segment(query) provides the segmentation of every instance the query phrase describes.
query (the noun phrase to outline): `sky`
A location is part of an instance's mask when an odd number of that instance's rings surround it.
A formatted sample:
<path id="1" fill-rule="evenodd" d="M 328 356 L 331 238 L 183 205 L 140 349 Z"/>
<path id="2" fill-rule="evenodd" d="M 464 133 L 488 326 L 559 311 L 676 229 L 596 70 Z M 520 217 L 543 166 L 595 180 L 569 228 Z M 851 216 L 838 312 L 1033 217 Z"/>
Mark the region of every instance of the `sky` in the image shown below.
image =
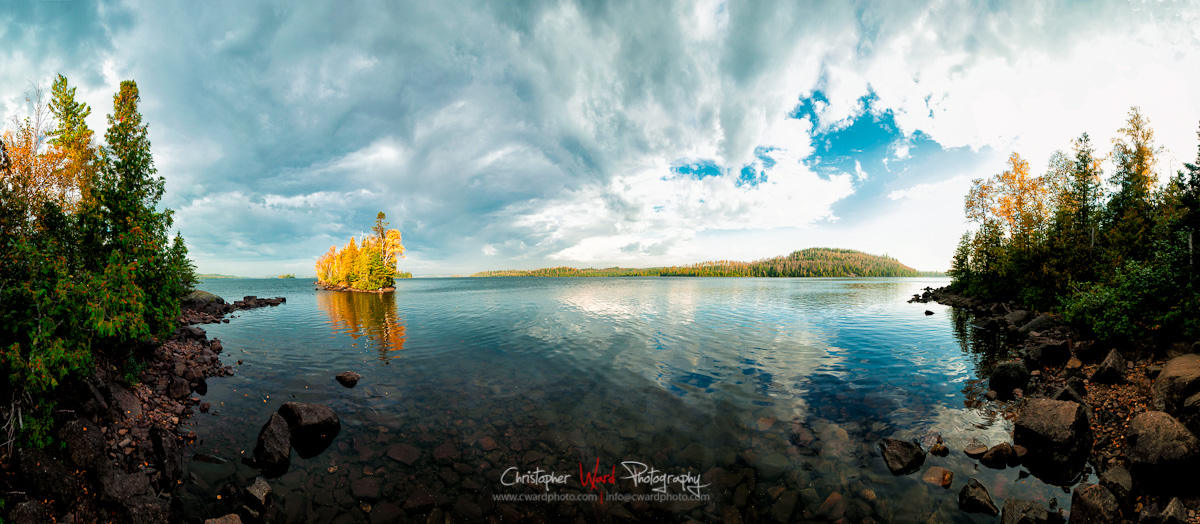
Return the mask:
<path id="1" fill-rule="evenodd" d="M 167 181 L 164 199 L 199 271 L 246 276 L 313 275 L 316 256 L 368 230 L 381 210 L 408 248 L 399 268 L 423 277 L 554 266 L 645 267 L 715 260 L 755 260 L 810 247 L 840 247 L 887 255 L 921 270 L 945 270 L 966 223 L 962 208 L 971 180 L 999 173 L 1014 150 L 1044 173 L 1050 155 L 1086 131 L 1104 153 L 1134 105 L 1150 120 L 1163 151 L 1161 177 L 1196 159 L 1200 118 L 1200 7 L 1189 1 L 856 1 L 800 2 L 631 0 L 627 1 L 279 2 L 105 2 L 0 0 L 0 112 L 7 119 L 26 115 L 25 93 L 63 73 L 93 110 L 88 122 L 101 138 L 121 79 L 138 82 L 158 173 Z"/>

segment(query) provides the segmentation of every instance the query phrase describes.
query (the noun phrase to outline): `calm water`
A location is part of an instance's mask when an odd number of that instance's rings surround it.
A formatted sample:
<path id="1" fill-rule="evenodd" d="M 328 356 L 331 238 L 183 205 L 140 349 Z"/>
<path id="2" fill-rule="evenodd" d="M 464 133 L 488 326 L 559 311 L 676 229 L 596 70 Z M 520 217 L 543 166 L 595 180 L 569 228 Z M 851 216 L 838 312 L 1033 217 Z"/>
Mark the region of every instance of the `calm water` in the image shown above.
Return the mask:
<path id="1" fill-rule="evenodd" d="M 310 280 L 209 280 L 198 286 L 226 298 L 287 296 L 287 304 L 237 313 L 230 323 L 204 327 L 226 347 L 222 357 L 237 373 L 208 383 L 212 414 L 196 414 L 190 423 L 201 441 L 192 451 L 229 459 L 224 465 L 187 458 L 186 509 L 195 521 L 229 513 L 229 497 L 215 498 L 226 485 L 248 486 L 259 473 L 237 459 L 252 452 L 260 428 L 284 401 L 325 403 L 337 411 L 344 427 L 332 446 L 316 457 L 301 459 L 293 452 L 290 472 L 269 481 L 278 522 L 424 521 L 438 509 L 454 520 L 470 521 L 479 514 L 539 522 L 620 520 L 631 515 L 647 521 L 772 521 L 796 501 L 790 520 L 872 519 L 882 522 L 992 522 L 995 518 L 959 514 L 956 494 L 971 476 L 985 483 L 999 506 L 1011 496 L 1067 505 L 1070 496 L 1019 471 L 985 469 L 959 452 L 972 438 L 989 445 L 1008 440 L 1012 423 L 967 400 L 974 381 L 1002 354 L 968 327 L 966 317 L 940 305 L 904 302 L 923 287 L 945 285 L 946 279 L 768 279 L 620 278 L 570 279 L 496 278 L 491 279 L 417 279 L 399 282 L 395 294 L 383 295 L 315 291 Z M 937 464 L 955 472 L 950 489 L 927 485 L 919 473 L 897 478 L 888 472 L 875 445 L 882 437 L 924 438 L 940 433 L 953 452 L 948 458 L 929 456 L 922 470 Z M 667 484 L 666 493 L 707 496 L 709 500 L 621 501 L 622 495 L 654 493 L 662 478 L 636 484 L 625 461 L 675 475 L 703 475 Z M 499 500 L 495 497 L 533 494 L 549 497 L 606 496 L 605 501 Z M 553 473 L 559 482 L 512 485 L 517 474 Z M 364 375 L 356 389 L 342 388 L 332 376 L 348 369 Z M 815 514 L 834 492 L 844 499 L 829 512 Z M 414 449 L 420 453 L 411 465 L 397 459 Z M 600 481 L 582 486 L 583 479 L 593 472 Z"/>

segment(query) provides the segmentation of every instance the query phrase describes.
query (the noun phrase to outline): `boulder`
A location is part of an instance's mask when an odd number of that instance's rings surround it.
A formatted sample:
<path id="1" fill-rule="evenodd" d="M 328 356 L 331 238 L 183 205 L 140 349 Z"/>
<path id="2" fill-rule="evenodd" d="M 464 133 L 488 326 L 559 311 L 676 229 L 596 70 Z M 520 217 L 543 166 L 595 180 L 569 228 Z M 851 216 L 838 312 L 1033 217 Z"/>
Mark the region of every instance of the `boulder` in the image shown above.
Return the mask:
<path id="1" fill-rule="evenodd" d="M 286 472 L 290 464 L 291 440 L 291 433 L 287 421 L 278 413 L 273 413 L 268 421 L 260 431 L 254 453 L 256 466 L 262 469 L 270 476 L 276 476 Z"/>
<path id="2" fill-rule="evenodd" d="M 301 458 L 312 458 L 326 449 L 340 431 L 340 420 L 332 408 L 318 404 L 294 402 L 287 402 L 280 407 L 279 413 L 287 422 L 291 429 L 291 442 L 292 446 Z"/>
<path id="3" fill-rule="evenodd" d="M 1024 334 L 1034 331 L 1044 331 L 1044 330 L 1054 326 L 1055 322 L 1054 318 L 1048 314 L 1043 314 L 1026 323 L 1019 328 L 1019 333 Z"/>
<path id="4" fill-rule="evenodd" d="M 1062 485 L 1071 482 L 1081 472 L 1085 461 L 1091 450 L 1093 435 L 1084 407 L 1078 403 L 1043 399 L 1031 399 L 1021 412 L 1014 424 L 1014 443 L 1029 449 L 1024 463 L 1033 474 L 1050 484 Z"/>
<path id="5" fill-rule="evenodd" d="M 1186 399 L 1200 392 L 1200 355 L 1190 354 L 1172 359 L 1166 363 L 1153 384 L 1151 390 L 1154 409 L 1174 415 L 1179 413 Z"/>
<path id="6" fill-rule="evenodd" d="M 104 437 L 100 430 L 99 426 L 87 419 L 75 419 L 63 425 L 58 434 L 60 440 L 65 443 L 68 455 L 73 463 L 81 469 L 90 469 L 104 454 Z"/>
<path id="7" fill-rule="evenodd" d="M 1194 434 L 1200 434 L 1200 393 L 1192 395 L 1185 400 L 1177 415 L 1178 419 Z"/>
<path id="8" fill-rule="evenodd" d="M 168 524 L 170 520 L 170 503 L 165 499 L 152 495 L 142 495 L 132 497 L 124 503 L 125 522 L 131 524 Z"/>
<path id="9" fill-rule="evenodd" d="M 1131 475 L 1127 468 L 1119 465 L 1110 468 L 1101 475 L 1099 479 L 1100 485 L 1105 487 L 1115 496 L 1117 500 L 1123 507 L 1128 506 L 1131 501 L 1133 484 Z"/>
<path id="10" fill-rule="evenodd" d="M 1126 434 L 1126 455 L 1130 462 L 1132 475 L 1140 482 L 1161 485 L 1166 488 L 1177 479 L 1190 476 L 1200 456 L 1200 441 L 1180 422 L 1166 413 L 1159 411 L 1150 411 L 1139 414 L 1130 421 Z"/>
<path id="11" fill-rule="evenodd" d="M 1025 310 L 1016 310 L 1005 315 L 1004 318 L 1009 324 L 1017 326 L 1022 326 L 1028 322 L 1031 315 L 1029 311 Z"/>
<path id="12" fill-rule="evenodd" d="M 1069 386 L 1064 386 L 1055 391 L 1055 392 L 1050 398 L 1054 400 L 1074 402 L 1082 405 L 1086 404 L 1084 397 L 1078 392 Z"/>
<path id="13" fill-rule="evenodd" d="M 980 457 L 980 461 L 984 466 L 995 469 L 1002 469 L 1006 467 L 1016 465 L 1016 458 L 1015 453 L 1011 445 L 1007 443 L 1001 443 L 989 449 L 985 454 Z"/>
<path id="14" fill-rule="evenodd" d="M 260 512 L 266 509 L 269 502 L 269 496 L 273 490 L 264 477 L 259 476 L 255 478 L 254 482 L 244 490 L 243 495 L 250 509 Z"/>
<path id="15" fill-rule="evenodd" d="M 1117 524 L 1121 522 L 1121 513 L 1117 498 L 1106 488 L 1100 485 L 1084 484 L 1076 489 L 1072 495 L 1071 504 L 1070 524 Z"/>
<path id="16" fill-rule="evenodd" d="M 218 304 L 222 305 L 226 303 L 222 297 L 202 290 L 197 290 L 188 294 L 182 299 L 181 304 L 186 307 L 199 308 L 209 304 Z"/>
<path id="17" fill-rule="evenodd" d="M 151 493 L 150 479 L 142 472 L 126 473 L 116 470 L 109 470 L 100 476 L 100 492 L 105 500 L 125 507 L 134 497 Z"/>
<path id="18" fill-rule="evenodd" d="M 1081 396 L 1085 398 L 1088 393 L 1088 389 L 1086 384 L 1082 377 L 1069 377 L 1066 381 L 1065 385 L 1071 388 Z"/>
<path id="19" fill-rule="evenodd" d="M 31 488 L 33 493 L 61 500 L 73 500 L 76 495 L 76 479 L 72 476 L 71 471 L 61 460 L 43 450 L 37 449 L 19 449 L 16 454 L 18 465 L 18 470 L 27 482 L 26 489 Z"/>
<path id="20" fill-rule="evenodd" d="M 970 478 L 965 486 L 960 490 L 958 498 L 959 509 L 965 512 L 972 513 L 982 513 L 994 516 L 998 514 L 999 510 L 994 503 L 987 490 L 979 481 L 974 478 Z"/>
<path id="21" fill-rule="evenodd" d="M 1032 501 L 1013 498 L 1009 498 L 1005 502 L 1000 520 L 1001 524 L 1050 524 L 1050 515 L 1040 503 Z"/>
<path id="22" fill-rule="evenodd" d="M 1071 357 L 1071 353 L 1065 340 L 1044 340 L 1033 344 L 1025 348 L 1025 356 L 1024 360 L 1028 368 L 1033 369 L 1041 369 L 1047 367 L 1055 367 L 1064 365 Z"/>
<path id="23" fill-rule="evenodd" d="M 346 371 L 339 374 L 335 377 L 340 384 L 347 388 L 354 388 L 358 382 L 363 376 L 353 371 Z"/>
<path id="24" fill-rule="evenodd" d="M 151 440 L 153 445 L 155 461 L 163 475 L 167 489 L 173 487 L 178 480 L 182 479 L 182 454 L 180 450 L 177 436 L 168 430 L 158 427 L 151 429 Z"/>
<path id="25" fill-rule="evenodd" d="M 1019 361 L 1008 361 L 996 365 L 992 370 L 989 381 L 989 389 L 996 391 L 999 399 L 1004 400 L 1009 400 L 1013 398 L 1013 389 L 1024 389 L 1028 383 L 1030 376 L 1029 371 L 1025 364 Z"/>
<path id="26" fill-rule="evenodd" d="M 39 501 L 35 500 L 29 500 L 16 505 L 8 515 L 9 522 L 13 524 L 43 524 L 52 520 L 48 512 L 46 506 Z"/>
<path id="27" fill-rule="evenodd" d="M 1126 361 L 1116 349 L 1112 349 L 1091 377 L 1091 382 L 1105 384 L 1119 384 L 1125 382 Z"/>
<path id="28" fill-rule="evenodd" d="M 924 463 L 925 453 L 917 443 L 889 438 L 885 438 L 879 445 L 886 464 L 893 475 L 905 475 L 916 471 Z"/>

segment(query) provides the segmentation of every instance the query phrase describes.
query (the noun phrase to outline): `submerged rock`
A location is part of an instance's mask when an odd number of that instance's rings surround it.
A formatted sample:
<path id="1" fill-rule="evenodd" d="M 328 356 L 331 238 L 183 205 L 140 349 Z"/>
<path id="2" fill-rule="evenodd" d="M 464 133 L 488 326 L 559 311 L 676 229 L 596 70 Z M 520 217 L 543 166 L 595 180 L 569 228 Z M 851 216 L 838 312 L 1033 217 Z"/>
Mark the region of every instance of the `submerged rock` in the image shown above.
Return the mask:
<path id="1" fill-rule="evenodd" d="M 291 434 L 287 421 L 277 413 L 272 413 L 269 420 L 260 431 L 254 453 L 256 466 L 272 477 L 286 472 L 290 464 L 291 440 Z"/>
<path id="2" fill-rule="evenodd" d="M 278 413 L 285 419 L 291 430 L 291 444 L 301 458 L 310 458 L 325 450 L 340 431 L 340 420 L 332 408 L 318 404 L 294 402 L 287 402 L 281 406 Z"/>
<path id="3" fill-rule="evenodd" d="M 953 482 L 953 472 L 944 468 L 937 466 L 932 466 L 922 475 L 922 480 L 928 484 L 944 488 L 949 488 Z"/>
<path id="4" fill-rule="evenodd" d="M 1077 403 L 1043 399 L 1031 399 L 1023 409 L 1014 426 L 1014 443 L 1026 447 L 1028 451 L 1025 461 L 1031 473 L 1052 484 L 1062 484 L 1073 480 L 1081 471 L 1092 445 L 1093 435 L 1084 407 Z"/>
<path id="5" fill-rule="evenodd" d="M 974 478 L 970 478 L 965 486 L 960 490 L 958 500 L 960 510 L 970 513 L 982 513 L 990 515 L 997 515 L 999 511 L 986 488 L 979 481 Z"/>
<path id="6" fill-rule="evenodd" d="M 893 475 L 905 475 L 916 471 L 924 463 L 925 453 L 917 443 L 889 438 L 885 438 L 879 445 L 886 464 Z"/>
<path id="7" fill-rule="evenodd" d="M 995 469 L 1002 469 L 1006 467 L 1016 465 L 1016 458 L 1015 453 L 1011 445 L 1007 443 L 1001 443 L 993 447 L 980 457 L 980 462 L 985 466 Z"/>

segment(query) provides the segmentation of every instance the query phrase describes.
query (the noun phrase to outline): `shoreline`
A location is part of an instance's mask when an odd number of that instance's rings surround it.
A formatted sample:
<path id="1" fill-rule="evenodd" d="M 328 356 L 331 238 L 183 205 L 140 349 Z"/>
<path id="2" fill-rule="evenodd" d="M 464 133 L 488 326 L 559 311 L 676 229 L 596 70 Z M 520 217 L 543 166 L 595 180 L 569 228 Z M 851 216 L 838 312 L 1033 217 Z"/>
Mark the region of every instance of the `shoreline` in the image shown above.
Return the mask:
<path id="1" fill-rule="evenodd" d="M 195 442 L 195 432 L 183 431 L 182 423 L 197 413 L 209 413 L 210 405 L 202 400 L 207 391 L 207 379 L 232 375 L 232 367 L 222 363 L 219 356 L 224 348 L 219 339 L 209 339 L 201 324 L 230 323 L 228 316 L 236 311 L 278 305 L 287 301 L 282 297 L 264 299 L 248 296 L 231 304 L 208 292 L 194 292 L 182 305 L 174 334 L 168 340 L 129 343 L 146 357 L 136 383 L 129 383 L 114 363 L 98 361 L 95 372 L 75 388 L 64 391 L 56 435 L 61 446 L 16 449 L 1 467 L 0 483 L 8 495 L 21 495 L 7 499 L 6 516 L 12 524 L 51 522 L 134 522 L 152 524 L 181 521 L 174 503 L 176 488 L 183 483 L 182 469 L 185 447 Z"/>
<path id="2" fill-rule="evenodd" d="M 374 290 L 366 290 L 354 288 L 347 286 L 335 285 L 327 284 L 316 280 L 315 285 L 317 289 L 328 291 L 349 292 L 366 293 L 383 294 L 393 292 L 396 290 L 395 286 L 391 286 Z"/>
<path id="3" fill-rule="evenodd" d="M 1163 467 L 1178 459 L 1176 466 L 1195 467 L 1198 456 L 1171 457 L 1162 455 L 1163 428 L 1189 431 L 1175 416 L 1186 417 L 1179 412 L 1157 415 L 1156 405 L 1162 409 L 1161 391 L 1169 388 L 1159 384 L 1179 378 L 1165 378 L 1164 369 L 1172 362 L 1194 358 L 1200 345 L 1157 341 L 1123 345 L 1090 340 L 1069 325 L 1063 324 L 1059 315 L 1022 309 L 1019 304 L 986 301 L 953 293 L 942 287 L 914 296 L 909 302 L 933 302 L 967 311 L 976 318 L 970 323 L 977 329 L 1008 332 L 1017 335 L 1018 360 L 996 363 L 989 377 L 980 372 L 978 391 L 987 394 L 968 400 L 980 407 L 990 403 L 1015 422 L 1012 448 L 1020 448 L 1021 435 L 1030 447 L 1016 453 L 1039 454 L 1035 446 L 1054 447 L 1049 443 L 1030 438 L 1027 426 L 1046 423 L 1040 415 L 1047 408 L 1069 408 L 1071 403 L 1081 405 L 1088 431 L 1072 436 L 1087 443 L 1083 464 L 1070 464 L 1080 459 L 1050 460 L 1052 467 L 1067 467 L 1068 477 L 1057 479 L 1035 463 L 1026 464 L 1035 475 L 1072 492 L 1072 511 L 1097 518 L 1096 522 L 1177 522 L 1200 522 L 1195 509 L 1200 503 L 1200 491 L 1185 482 L 1168 485 L 1155 478 L 1161 474 L 1156 461 L 1163 460 Z M 1026 380 L 1014 382 L 1002 369 L 1027 371 Z M 1145 431 L 1149 421 L 1157 416 L 1166 423 Z M 1086 484 L 1093 473 L 1099 484 Z M 1178 386 L 1191 391 L 1198 383 Z M 1011 392 L 996 391 L 1016 384 Z M 978 460 L 985 463 L 989 457 L 983 454 Z"/>

